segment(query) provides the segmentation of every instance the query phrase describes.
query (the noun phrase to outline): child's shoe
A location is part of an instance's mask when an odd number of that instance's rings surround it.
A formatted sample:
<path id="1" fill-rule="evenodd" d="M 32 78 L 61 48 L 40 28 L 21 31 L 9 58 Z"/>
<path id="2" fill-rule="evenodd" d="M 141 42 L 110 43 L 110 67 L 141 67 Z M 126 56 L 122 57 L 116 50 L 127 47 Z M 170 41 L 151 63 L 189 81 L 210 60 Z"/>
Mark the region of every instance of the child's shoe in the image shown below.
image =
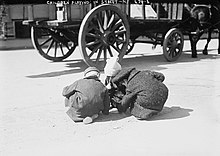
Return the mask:
<path id="1" fill-rule="evenodd" d="M 98 116 L 98 114 L 95 114 L 91 117 L 87 117 L 83 119 L 83 123 L 85 124 L 89 124 L 93 122 L 93 120 L 97 118 Z"/>

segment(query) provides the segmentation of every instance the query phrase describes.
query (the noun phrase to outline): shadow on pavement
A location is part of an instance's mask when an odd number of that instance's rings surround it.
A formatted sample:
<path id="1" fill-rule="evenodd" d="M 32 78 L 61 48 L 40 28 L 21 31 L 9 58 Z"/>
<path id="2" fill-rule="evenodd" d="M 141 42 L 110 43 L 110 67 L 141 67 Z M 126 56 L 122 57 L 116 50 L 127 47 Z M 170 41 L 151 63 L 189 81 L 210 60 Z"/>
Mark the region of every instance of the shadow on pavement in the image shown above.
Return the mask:
<path id="1" fill-rule="evenodd" d="M 162 111 L 156 115 L 150 118 L 148 121 L 164 120 L 172 119 L 176 119 L 186 117 L 190 115 L 190 112 L 194 111 L 191 109 L 182 108 L 178 106 L 174 106 L 172 107 L 164 107 Z"/>
<path id="2" fill-rule="evenodd" d="M 199 61 L 203 59 L 216 59 L 216 56 L 218 56 L 218 54 L 214 54 L 204 55 L 203 54 L 199 52 L 198 54 L 198 58 L 191 58 L 191 52 L 187 52 L 182 54 L 178 60 L 174 62 L 167 62 L 162 54 L 157 55 L 153 55 L 145 56 L 143 52 L 139 54 L 128 54 L 130 55 L 134 55 L 137 57 L 128 58 L 124 58 L 121 64 L 123 68 L 124 66 L 125 68 L 130 67 L 135 67 L 140 70 L 144 70 L 146 69 L 151 70 L 155 70 L 159 71 L 167 68 L 165 66 L 161 67 L 161 65 L 166 65 L 170 64 L 183 63 Z M 67 60 L 60 63 L 66 62 L 66 67 L 70 68 L 70 70 L 54 71 L 46 73 L 44 73 L 36 75 L 30 75 L 26 77 L 31 78 L 40 78 L 53 77 L 82 72 L 88 67 L 84 61 L 82 60 L 76 59 L 78 60 Z"/>
<path id="3" fill-rule="evenodd" d="M 190 116 L 190 112 L 194 111 L 191 109 L 182 108 L 178 106 L 173 106 L 171 107 L 164 107 L 162 111 L 156 115 L 147 120 L 139 120 L 142 121 L 151 121 L 164 120 L 168 120 L 182 118 L 189 116 Z M 100 115 L 99 118 L 94 122 L 100 122 L 113 121 L 120 120 L 124 118 L 126 118 L 132 116 L 132 115 L 126 112 L 126 113 L 119 114 L 117 110 L 116 110 L 109 112 L 109 115 Z"/>
<path id="4" fill-rule="evenodd" d="M 114 111 L 110 111 L 109 114 L 110 115 L 102 115 L 104 114 L 99 115 L 99 117 L 94 121 L 96 122 L 100 122 L 113 121 L 120 120 L 130 116 L 132 115 L 129 113 L 121 113 L 121 114 L 117 112 L 119 111 L 115 110 L 112 110 Z"/>
<path id="5" fill-rule="evenodd" d="M 63 61 L 60 63 L 67 62 L 72 62 L 70 63 L 66 63 L 66 67 L 70 68 L 70 70 L 55 71 L 53 72 L 44 73 L 35 75 L 30 75 L 25 77 L 32 78 L 42 78 L 53 77 L 65 75 L 77 73 L 82 72 L 88 67 L 83 60 L 65 60 L 67 61 Z M 60 62 L 56 62 L 54 63 L 59 63 Z M 53 63 L 55 62 L 51 62 Z"/>

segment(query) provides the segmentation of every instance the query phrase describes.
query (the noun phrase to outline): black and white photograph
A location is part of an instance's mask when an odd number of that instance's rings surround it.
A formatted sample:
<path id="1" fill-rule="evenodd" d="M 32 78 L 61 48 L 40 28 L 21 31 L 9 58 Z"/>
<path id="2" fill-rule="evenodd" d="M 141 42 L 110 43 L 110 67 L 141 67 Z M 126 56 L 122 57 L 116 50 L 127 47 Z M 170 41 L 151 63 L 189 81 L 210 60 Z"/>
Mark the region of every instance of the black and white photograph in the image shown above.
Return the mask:
<path id="1" fill-rule="evenodd" d="M 60 0 L 0 0 L 0 156 L 68 156 L 72 155 L 85 156 L 186 156 L 220 156 L 220 0 Z"/>

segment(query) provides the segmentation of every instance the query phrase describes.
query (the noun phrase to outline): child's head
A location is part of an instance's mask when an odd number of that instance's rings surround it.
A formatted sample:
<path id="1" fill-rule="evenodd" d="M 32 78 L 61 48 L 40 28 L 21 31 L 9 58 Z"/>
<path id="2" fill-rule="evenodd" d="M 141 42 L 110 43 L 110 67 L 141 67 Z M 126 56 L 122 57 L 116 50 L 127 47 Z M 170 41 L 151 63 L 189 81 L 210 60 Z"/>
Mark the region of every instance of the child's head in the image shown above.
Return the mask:
<path id="1" fill-rule="evenodd" d="M 112 57 L 108 60 L 107 61 L 107 62 L 105 66 L 104 71 L 106 77 L 105 80 L 105 84 L 109 90 L 111 87 L 112 87 L 110 81 L 111 83 L 111 80 L 114 76 L 118 74 L 119 71 L 120 73 L 121 67 L 121 66 L 118 62 L 119 58 L 117 57 Z"/>
<path id="2" fill-rule="evenodd" d="M 86 77 L 95 76 L 99 78 L 100 76 L 100 71 L 95 67 L 88 67 L 84 72 L 84 79 Z"/>
<path id="3" fill-rule="evenodd" d="M 121 69 L 121 66 L 118 62 L 119 58 L 117 57 L 111 57 L 109 60 L 108 59 L 104 69 L 104 72 L 107 77 L 109 76 L 110 77 L 115 77 L 113 76 L 117 75 L 118 71 L 119 73 Z"/>

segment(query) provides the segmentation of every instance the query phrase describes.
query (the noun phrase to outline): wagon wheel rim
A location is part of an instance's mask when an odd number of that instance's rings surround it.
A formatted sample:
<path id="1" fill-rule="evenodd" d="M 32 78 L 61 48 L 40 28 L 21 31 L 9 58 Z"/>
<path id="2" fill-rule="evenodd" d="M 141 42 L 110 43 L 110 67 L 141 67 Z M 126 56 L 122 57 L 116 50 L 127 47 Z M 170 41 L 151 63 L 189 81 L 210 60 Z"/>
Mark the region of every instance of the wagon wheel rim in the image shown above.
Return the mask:
<path id="1" fill-rule="evenodd" d="M 61 61 L 65 59 L 71 55 L 74 51 L 76 47 L 77 46 L 75 42 L 71 41 L 65 37 L 62 33 L 57 30 L 53 29 L 44 28 L 32 27 L 31 30 L 31 34 L 32 42 L 35 48 L 39 53 L 40 55 L 49 60 L 56 61 Z"/>
<path id="2" fill-rule="evenodd" d="M 126 16 L 122 13 L 120 9 L 114 6 L 108 5 L 101 5 L 91 10 L 85 17 L 82 22 L 79 33 L 79 38 L 78 42 L 80 51 L 85 62 L 90 66 L 95 66 L 100 69 L 103 69 L 107 59 L 110 57 L 117 56 L 119 57 L 119 63 L 126 52 L 130 35 L 129 26 Z"/>
<path id="3" fill-rule="evenodd" d="M 163 44 L 163 51 L 164 57 L 165 57 L 167 61 L 175 61 L 179 58 L 182 53 L 184 43 L 184 39 L 182 34 L 178 29 L 174 28 L 172 29 L 170 29 L 165 36 Z"/>

